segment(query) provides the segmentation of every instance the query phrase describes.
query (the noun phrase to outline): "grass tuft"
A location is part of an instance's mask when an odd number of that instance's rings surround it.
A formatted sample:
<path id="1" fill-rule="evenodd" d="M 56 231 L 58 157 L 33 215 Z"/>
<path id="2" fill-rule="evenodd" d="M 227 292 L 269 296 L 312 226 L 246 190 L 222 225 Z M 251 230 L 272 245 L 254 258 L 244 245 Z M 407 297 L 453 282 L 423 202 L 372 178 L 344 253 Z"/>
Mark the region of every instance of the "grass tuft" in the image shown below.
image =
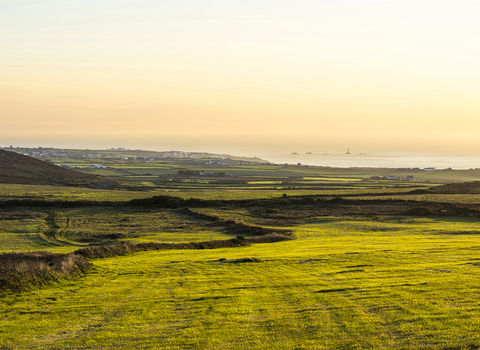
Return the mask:
<path id="1" fill-rule="evenodd" d="M 0 291 L 23 291 L 33 287 L 39 287 L 53 281 L 63 278 L 70 278 L 89 271 L 92 266 L 84 257 L 70 253 L 68 254 L 54 253 L 46 251 L 40 251 L 36 252 L 4 253 L 0 255 Z"/>

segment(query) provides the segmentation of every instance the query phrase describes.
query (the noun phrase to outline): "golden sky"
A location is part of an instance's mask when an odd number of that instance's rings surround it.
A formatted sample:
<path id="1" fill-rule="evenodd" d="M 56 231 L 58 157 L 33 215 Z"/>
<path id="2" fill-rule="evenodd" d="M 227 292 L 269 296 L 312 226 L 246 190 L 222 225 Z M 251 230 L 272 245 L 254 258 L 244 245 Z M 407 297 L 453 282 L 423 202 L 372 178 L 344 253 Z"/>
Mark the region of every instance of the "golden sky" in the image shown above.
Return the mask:
<path id="1" fill-rule="evenodd" d="M 11 0 L 0 2 L 0 146 L 41 146 L 95 148 L 126 147 L 160 150 L 211 151 L 237 154 L 300 151 L 343 151 L 348 147 L 357 151 L 403 151 L 480 152 L 480 2 L 470 0 L 339 0 L 295 1 L 251 0 L 231 1 L 71 0 L 57 1 Z"/>

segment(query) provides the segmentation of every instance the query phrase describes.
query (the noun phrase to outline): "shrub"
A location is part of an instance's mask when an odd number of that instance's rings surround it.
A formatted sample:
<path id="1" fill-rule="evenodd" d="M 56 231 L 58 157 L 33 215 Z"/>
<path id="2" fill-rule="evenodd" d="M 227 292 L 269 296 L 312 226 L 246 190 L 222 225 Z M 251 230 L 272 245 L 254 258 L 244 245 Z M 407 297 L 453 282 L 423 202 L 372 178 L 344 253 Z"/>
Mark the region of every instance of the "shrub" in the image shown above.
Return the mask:
<path id="1" fill-rule="evenodd" d="M 406 210 L 405 214 L 408 215 L 428 216 L 433 215 L 435 214 L 435 210 L 430 207 L 424 206 L 415 206 Z"/>
<path id="2" fill-rule="evenodd" d="M 276 199 L 272 201 L 272 205 L 277 206 L 281 206 L 288 205 L 292 204 L 291 200 L 282 198 L 283 199 Z"/>
<path id="3" fill-rule="evenodd" d="M 342 197 L 335 197 L 331 199 L 330 202 L 335 204 L 339 204 L 345 201 Z"/>
<path id="4" fill-rule="evenodd" d="M 301 199 L 301 203 L 307 205 L 312 205 L 316 203 L 316 199 L 312 197 L 305 197 Z"/>

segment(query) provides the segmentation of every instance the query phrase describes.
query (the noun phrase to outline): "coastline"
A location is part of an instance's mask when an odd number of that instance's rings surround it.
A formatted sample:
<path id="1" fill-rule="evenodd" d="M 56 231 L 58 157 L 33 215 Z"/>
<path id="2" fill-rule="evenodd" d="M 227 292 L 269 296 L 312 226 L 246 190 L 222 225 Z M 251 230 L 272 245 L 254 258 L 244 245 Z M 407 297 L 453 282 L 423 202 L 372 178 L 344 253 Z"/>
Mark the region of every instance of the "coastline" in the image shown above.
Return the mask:
<path id="1" fill-rule="evenodd" d="M 260 158 L 265 159 L 273 163 L 280 164 L 299 164 L 313 166 L 320 166 L 336 168 L 389 168 L 393 169 L 406 168 L 416 168 L 423 169 L 428 168 L 462 170 L 475 169 L 480 168 L 480 154 L 445 154 L 423 153 L 370 153 L 354 154 L 326 153 L 302 153 L 298 152 L 297 154 L 258 154 Z"/>

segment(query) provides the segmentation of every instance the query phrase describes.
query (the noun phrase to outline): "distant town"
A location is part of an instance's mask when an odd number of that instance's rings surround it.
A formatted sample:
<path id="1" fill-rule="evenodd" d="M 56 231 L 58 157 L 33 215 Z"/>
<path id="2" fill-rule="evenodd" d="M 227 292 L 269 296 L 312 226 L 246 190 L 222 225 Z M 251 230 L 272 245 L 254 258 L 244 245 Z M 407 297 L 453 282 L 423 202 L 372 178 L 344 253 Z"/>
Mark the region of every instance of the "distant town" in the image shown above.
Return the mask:
<path id="1" fill-rule="evenodd" d="M 9 146 L 11 147 L 0 147 L 0 148 L 35 158 L 52 162 L 56 159 L 64 158 L 75 159 L 87 159 L 135 161 L 143 161 L 145 162 L 167 160 L 181 160 L 192 163 L 199 164 L 238 165 L 275 165 L 257 157 L 243 157 L 208 153 L 175 151 L 167 151 L 159 152 L 139 149 L 119 148 L 112 148 L 105 150 L 99 150 L 63 149 L 36 147 L 32 148 L 18 147 Z M 96 164 L 91 167 L 98 168 L 106 168 L 106 166 Z M 69 168 L 69 165 L 63 165 L 64 168 Z M 79 166 L 71 166 L 71 168 L 79 168 Z"/>

